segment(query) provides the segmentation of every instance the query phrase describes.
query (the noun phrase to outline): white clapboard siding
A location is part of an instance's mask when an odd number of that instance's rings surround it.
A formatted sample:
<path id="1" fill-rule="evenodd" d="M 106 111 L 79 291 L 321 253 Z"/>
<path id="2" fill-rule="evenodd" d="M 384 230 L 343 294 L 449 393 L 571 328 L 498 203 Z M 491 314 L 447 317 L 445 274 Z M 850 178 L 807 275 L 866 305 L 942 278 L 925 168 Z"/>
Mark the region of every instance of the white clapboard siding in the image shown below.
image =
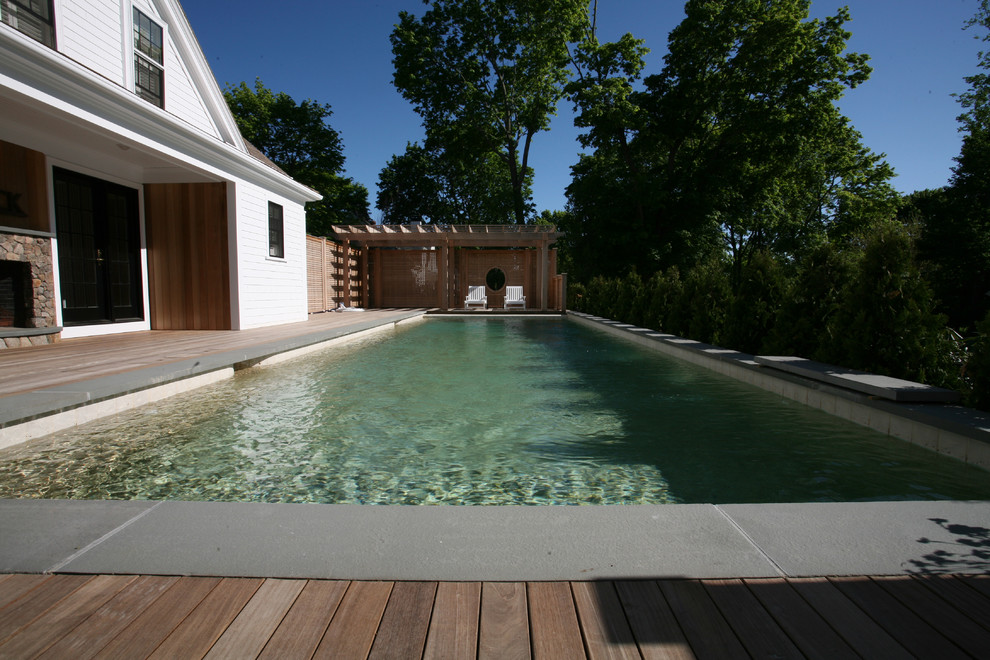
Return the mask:
<path id="1" fill-rule="evenodd" d="M 239 313 L 241 329 L 305 320 L 307 316 L 306 278 L 305 222 L 304 211 L 301 205 L 271 194 L 254 185 L 238 182 L 237 187 L 238 248 L 237 255 L 239 290 Z M 268 201 L 283 205 L 284 219 L 285 259 L 269 258 Z"/>
<path id="2" fill-rule="evenodd" d="M 84 2 L 64 2 L 57 4 L 56 12 L 57 47 L 60 52 L 116 84 L 124 85 L 125 62 L 123 53 L 122 12 L 119 0 L 88 0 Z"/>

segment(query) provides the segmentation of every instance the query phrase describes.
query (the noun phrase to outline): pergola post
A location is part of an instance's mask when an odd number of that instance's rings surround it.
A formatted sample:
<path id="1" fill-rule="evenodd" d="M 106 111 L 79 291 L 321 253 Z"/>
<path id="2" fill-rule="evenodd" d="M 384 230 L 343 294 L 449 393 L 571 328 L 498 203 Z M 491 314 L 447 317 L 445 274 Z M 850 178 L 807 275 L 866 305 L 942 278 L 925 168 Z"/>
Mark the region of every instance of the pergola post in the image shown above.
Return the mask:
<path id="1" fill-rule="evenodd" d="M 447 280 L 448 276 L 448 257 L 449 249 L 446 241 L 441 244 L 439 252 L 438 277 L 437 287 L 438 289 L 438 307 L 445 312 L 448 308 L 449 284 Z"/>
<path id="2" fill-rule="evenodd" d="M 361 299 L 362 307 L 366 308 L 370 307 L 369 288 L 369 265 L 370 251 L 367 246 L 360 246 L 360 269 Z"/>
<path id="3" fill-rule="evenodd" d="M 351 303 L 350 288 L 351 290 L 350 279 L 350 252 L 349 241 L 344 241 L 341 249 L 342 261 L 342 273 L 343 303 L 345 307 L 350 307 Z"/>
<path id="4" fill-rule="evenodd" d="M 545 312 L 548 308 L 548 293 L 549 289 L 548 282 L 548 261 L 549 255 L 548 244 L 546 240 L 541 242 L 539 250 L 539 275 L 541 295 L 541 310 Z"/>

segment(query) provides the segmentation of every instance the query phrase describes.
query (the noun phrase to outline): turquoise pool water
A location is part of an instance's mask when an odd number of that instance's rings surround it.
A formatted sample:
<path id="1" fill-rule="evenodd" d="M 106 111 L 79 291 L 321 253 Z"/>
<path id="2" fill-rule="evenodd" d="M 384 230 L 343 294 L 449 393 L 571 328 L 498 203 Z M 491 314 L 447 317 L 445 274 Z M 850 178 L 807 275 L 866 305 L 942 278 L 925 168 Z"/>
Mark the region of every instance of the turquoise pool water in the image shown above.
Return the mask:
<path id="1" fill-rule="evenodd" d="M 990 479 L 987 472 L 563 319 L 515 318 L 431 319 L 391 333 L 274 366 L 240 372 L 234 379 L 63 433 L 0 452 L 0 497 L 411 504 L 614 504 L 700 502 L 725 503 L 929 499 L 990 499 Z"/>

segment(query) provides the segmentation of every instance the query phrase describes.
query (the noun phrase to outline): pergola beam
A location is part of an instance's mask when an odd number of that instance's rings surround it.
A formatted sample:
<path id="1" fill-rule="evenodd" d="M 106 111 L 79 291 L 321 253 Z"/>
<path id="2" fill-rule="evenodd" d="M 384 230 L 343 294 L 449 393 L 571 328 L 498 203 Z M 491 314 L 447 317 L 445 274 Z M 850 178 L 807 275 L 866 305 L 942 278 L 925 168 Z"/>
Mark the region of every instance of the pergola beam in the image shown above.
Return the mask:
<path id="1" fill-rule="evenodd" d="M 517 248 L 536 249 L 540 263 L 536 265 L 536 280 L 543 308 L 547 308 L 549 282 L 549 247 L 562 236 L 554 226 L 546 225 L 336 225 L 332 227 L 336 238 L 348 246 L 352 244 L 361 250 L 365 270 L 370 249 L 384 248 L 437 248 L 439 260 L 438 306 L 444 310 L 452 303 L 449 298 L 453 270 L 450 266 L 451 248 Z M 376 269 L 373 276 L 375 298 L 380 301 L 381 285 L 380 260 L 376 260 Z M 367 289 L 367 273 L 362 271 L 363 288 Z"/>

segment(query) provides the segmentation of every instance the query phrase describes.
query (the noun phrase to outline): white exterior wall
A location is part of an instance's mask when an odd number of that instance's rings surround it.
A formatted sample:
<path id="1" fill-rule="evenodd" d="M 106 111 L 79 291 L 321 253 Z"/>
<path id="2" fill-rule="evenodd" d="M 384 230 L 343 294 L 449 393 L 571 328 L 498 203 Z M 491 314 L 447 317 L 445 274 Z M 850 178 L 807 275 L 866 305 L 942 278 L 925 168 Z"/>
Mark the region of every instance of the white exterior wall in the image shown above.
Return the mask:
<path id="1" fill-rule="evenodd" d="M 132 3 L 124 0 L 87 0 L 83 2 L 62 0 L 56 4 L 57 50 L 72 59 L 111 81 L 132 91 L 134 85 L 132 27 L 134 6 L 158 23 L 164 29 L 165 110 L 213 137 L 220 139 L 220 134 L 181 60 L 169 25 L 150 2 L 140 1 Z"/>
<path id="2" fill-rule="evenodd" d="M 125 61 L 123 51 L 124 42 L 121 27 L 122 12 L 120 0 L 88 0 L 84 2 L 72 2 L 68 0 L 62 0 L 55 3 L 56 42 L 58 51 L 118 85 L 125 85 Z"/>
<path id="3" fill-rule="evenodd" d="M 273 194 L 255 185 L 238 181 L 235 185 L 236 209 L 236 278 L 238 285 L 236 308 L 234 312 L 237 328 L 244 329 L 306 320 L 308 316 L 307 300 L 305 233 L 305 213 L 301 204 Z M 283 207 L 285 259 L 269 258 L 268 208 L 269 200 Z"/>
<path id="4" fill-rule="evenodd" d="M 211 119 L 203 103 L 177 53 L 173 41 L 168 39 L 165 50 L 165 64 L 166 68 L 165 83 L 165 110 L 180 118 L 213 137 L 220 139 L 219 131 Z"/>

